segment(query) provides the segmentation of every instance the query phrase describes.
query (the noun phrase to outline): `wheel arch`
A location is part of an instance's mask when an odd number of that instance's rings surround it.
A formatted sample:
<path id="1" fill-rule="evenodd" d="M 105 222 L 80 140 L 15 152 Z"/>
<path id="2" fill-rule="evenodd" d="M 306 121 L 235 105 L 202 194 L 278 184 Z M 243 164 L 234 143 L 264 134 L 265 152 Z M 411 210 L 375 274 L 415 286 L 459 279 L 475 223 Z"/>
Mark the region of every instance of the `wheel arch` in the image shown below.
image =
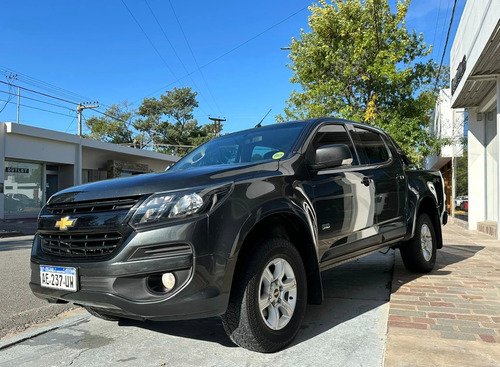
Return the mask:
<path id="1" fill-rule="evenodd" d="M 440 249 L 443 247 L 442 233 L 439 212 L 436 201 L 433 197 L 429 196 L 424 196 L 419 202 L 417 209 L 415 220 L 413 227 L 413 233 L 415 230 L 415 224 L 418 217 L 423 213 L 427 214 L 430 218 L 434 227 L 435 233 L 436 234 L 437 248 Z"/>
<path id="2" fill-rule="evenodd" d="M 303 261 L 306 272 L 308 292 L 308 303 L 317 304 L 321 304 L 323 299 L 323 292 L 316 247 L 313 239 L 310 234 L 310 230 L 304 220 L 295 214 L 284 212 L 278 212 L 270 215 L 262 219 L 253 226 L 242 242 L 237 254 L 237 260 L 234 273 L 236 275 L 243 268 L 245 261 L 250 255 L 254 244 L 263 238 L 272 237 L 284 238 L 289 241 L 296 247 L 300 254 Z"/>

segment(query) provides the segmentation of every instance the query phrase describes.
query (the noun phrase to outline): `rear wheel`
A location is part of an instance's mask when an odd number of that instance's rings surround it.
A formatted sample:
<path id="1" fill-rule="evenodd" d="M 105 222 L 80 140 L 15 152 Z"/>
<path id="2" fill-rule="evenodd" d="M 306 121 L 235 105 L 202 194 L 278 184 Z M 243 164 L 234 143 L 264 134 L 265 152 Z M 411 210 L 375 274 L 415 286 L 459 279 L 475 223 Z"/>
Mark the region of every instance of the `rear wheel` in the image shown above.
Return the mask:
<path id="1" fill-rule="evenodd" d="M 90 307 L 85 307 L 86 310 L 92 315 L 98 318 L 108 321 L 118 321 L 122 319 L 120 317 L 111 315 L 103 312 L 94 308 Z"/>
<path id="2" fill-rule="evenodd" d="M 263 242 L 253 254 L 242 271 L 235 278 L 227 311 L 222 317 L 224 327 L 231 340 L 240 346 L 250 350 L 261 352 L 274 352 L 289 344 L 297 334 L 304 316 L 307 298 L 307 284 L 304 266 L 300 255 L 295 247 L 287 240 L 280 238 L 273 238 Z"/>
<path id="3" fill-rule="evenodd" d="M 427 214 L 423 213 L 417 219 L 414 237 L 401 245 L 400 249 L 403 262 L 408 271 L 418 273 L 423 273 L 430 272 L 434 267 L 436 259 L 436 246 L 437 244 L 435 230 L 432 222 L 430 218 Z"/>

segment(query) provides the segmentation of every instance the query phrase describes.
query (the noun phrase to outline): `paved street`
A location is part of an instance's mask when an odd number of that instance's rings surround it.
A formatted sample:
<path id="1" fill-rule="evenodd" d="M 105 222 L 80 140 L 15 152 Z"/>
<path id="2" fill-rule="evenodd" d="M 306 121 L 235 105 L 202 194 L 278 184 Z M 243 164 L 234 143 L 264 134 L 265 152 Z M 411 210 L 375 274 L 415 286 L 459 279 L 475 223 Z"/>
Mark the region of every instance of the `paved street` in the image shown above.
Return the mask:
<path id="1" fill-rule="evenodd" d="M 77 310 L 34 330 L 23 332 L 0 341 L 0 366 L 98 366 L 116 362 L 128 365 L 161 366 L 309 366 L 324 365 L 333 366 L 400 367 L 415 366 L 465 367 L 500 366 L 500 242 L 486 235 L 450 224 L 443 228 L 444 248 L 439 251 L 435 270 L 425 275 L 410 274 L 404 269 L 398 252 L 391 251 L 385 255 L 378 253 L 324 273 L 326 300 L 321 306 L 308 305 L 306 318 L 295 342 L 283 351 L 267 355 L 249 352 L 232 344 L 226 336 L 219 319 L 173 322 L 139 322 L 133 321 L 107 322 L 91 317 L 84 311 Z M 17 238 L 0 242 L 0 271 L 1 325 L 17 320 L 27 323 L 38 320 L 33 314 L 42 313 L 45 319 L 61 311 L 31 296 L 27 286 L 28 274 L 12 275 L 16 269 L 27 269 L 30 238 Z"/>
<path id="2" fill-rule="evenodd" d="M 132 366 L 140 364 L 144 366 L 300 366 L 325 365 L 332 366 L 383 366 L 385 340 L 389 303 L 390 284 L 394 255 L 392 251 L 385 255 L 378 253 L 363 259 L 347 264 L 324 273 L 326 298 L 321 306 L 308 305 L 304 323 L 295 342 L 283 351 L 273 354 L 258 354 L 236 347 L 227 337 L 218 318 L 203 320 L 176 322 L 137 322 L 133 321 L 107 322 L 91 317 L 84 313 L 39 330 L 40 334 L 31 338 L 29 334 L 22 334 L 17 337 L 25 340 L 9 347 L 17 338 L 12 338 L 0 343 L 0 366 L 99 366 L 117 362 Z"/>
<path id="3" fill-rule="evenodd" d="M 29 260 L 32 240 L 33 236 L 24 236 L 22 237 L 0 238 L 0 339 L 10 332 L 16 332 L 23 331 L 31 325 L 49 320 L 72 307 L 67 305 L 52 305 L 34 296 L 31 292 L 28 285 L 30 277 Z"/>

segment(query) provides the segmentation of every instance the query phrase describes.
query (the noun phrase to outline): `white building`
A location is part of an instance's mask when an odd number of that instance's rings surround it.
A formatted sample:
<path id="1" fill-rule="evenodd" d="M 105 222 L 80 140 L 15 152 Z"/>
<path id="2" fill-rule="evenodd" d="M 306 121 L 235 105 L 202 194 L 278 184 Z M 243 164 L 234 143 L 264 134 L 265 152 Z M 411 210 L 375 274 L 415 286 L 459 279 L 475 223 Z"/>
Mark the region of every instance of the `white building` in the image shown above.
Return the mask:
<path id="1" fill-rule="evenodd" d="M 177 161 L 179 157 L 82 138 L 78 136 L 19 124 L 0 122 L 0 219 L 27 217 L 36 217 L 41 207 L 51 195 L 58 191 L 71 186 L 105 179 L 149 172 L 161 172 L 170 164 Z"/>
<path id="2" fill-rule="evenodd" d="M 455 195 L 453 185 L 453 159 L 463 156 L 463 147 L 461 140 L 464 135 L 464 109 L 451 109 L 451 89 L 444 89 L 440 91 L 433 113 L 433 122 L 431 126 L 431 134 L 440 139 L 449 139 L 453 144 L 443 146 L 439 152 L 435 155 L 427 157 L 425 159 L 424 165 L 426 169 L 439 169 L 443 176 L 445 183 L 445 190 L 447 209 L 450 214 L 454 210 L 452 205 Z"/>
<path id="3" fill-rule="evenodd" d="M 499 193 L 500 157 L 498 133 L 500 130 L 500 0 L 467 0 L 453 44 L 450 57 L 452 108 L 468 108 L 468 140 L 469 210 L 468 221 L 469 229 L 478 229 L 500 238 L 500 233 L 497 229 L 500 216 L 500 197 Z"/>

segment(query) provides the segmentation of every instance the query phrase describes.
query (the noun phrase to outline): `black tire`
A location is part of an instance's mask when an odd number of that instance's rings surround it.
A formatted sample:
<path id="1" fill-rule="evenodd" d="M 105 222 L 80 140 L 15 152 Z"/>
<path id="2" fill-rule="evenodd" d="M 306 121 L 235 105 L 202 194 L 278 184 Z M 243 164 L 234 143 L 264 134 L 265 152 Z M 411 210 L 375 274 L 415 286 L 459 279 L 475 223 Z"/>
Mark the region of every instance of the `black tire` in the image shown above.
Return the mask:
<path id="1" fill-rule="evenodd" d="M 235 276 L 227 312 L 222 317 L 224 329 L 234 343 L 249 350 L 267 353 L 274 352 L 288 345 L 295 337 L 299 330 L 304 316 L 307 300 L 307 281 L 303 262 L 297 249 L 286 239 L 278 238 L 272 238 L 262 242 L 256 249 L 240 271 Z M 263 307 L 267 303 L 267 307 L 261 309 L 259 302 Z M 273 281 L 269 282 L 270 277 Z"/>
<path id="2" fill-rule="evenodd" d="M 407 270 L 414 273 L 427 273 L 433 270 L 436 260 L 437 241 L 434 226 L 430 218 L 427 214 L 423 213 L 417 219 L 414 238 L 402 244 L 400 248 L 401 256 L 404 264 Z"/>
<path id="3" fill-rule="evenodd" d="M 85 308 L 92 316 L 108 321 L 118 321 L 122 319 L 121 317 L 111 315 L 103 312 L 94 308 L 90 307 L 85 307 Z"/>

